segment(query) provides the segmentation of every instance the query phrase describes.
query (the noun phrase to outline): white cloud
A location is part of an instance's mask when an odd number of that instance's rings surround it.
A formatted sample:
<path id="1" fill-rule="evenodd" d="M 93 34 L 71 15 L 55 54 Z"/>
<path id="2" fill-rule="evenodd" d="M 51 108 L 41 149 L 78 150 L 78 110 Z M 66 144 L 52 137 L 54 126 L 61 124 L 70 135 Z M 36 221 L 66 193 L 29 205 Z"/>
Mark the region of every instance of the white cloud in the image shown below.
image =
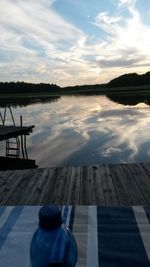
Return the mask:
<path id="1" fill-rule="evenodd" d="M 103 29 L 104 31 L 109 33 L 110 34 L 114 34 L 114 30 L 116 30 L 117 24 L 121 21 L 121 17 L 120 16 L 116 17 L 114 16 L 110 16 L 108 12 L 102 12 L 98 14 L 95 20 L 94 24 L 99 27 Z"/>
<path id="2" fill-rule="evenodd" d="M 51 65 L 57 68 L 60 64 L 57 59 L 67 61 L 70 57 L 70 50 L 77 44 L 82 40 L 83 35 L 81 31 L 72 25 L 67 22 L 61 17 L 50 7 L 48 9 L 47 5 L 52 5 L 53 1 L 39 0 L 35 1 L 31 0 L 24 1 L 20 0 L 13 1 L 9 0 L 1 0 L 0 5 L 2 15 L 0 18 L 0 30 L 1 36 L 0 43 L 0 47 L 8 53 L 15 54 L 11 68 L 10 69 L 11 61 L 7 64 L 1 61 L 1 67 L 5 66 L 5 70 L 9 71 L 10 76 L 17 66 L 19 60 L 20 65 L 22 65 L 22 70 L 26 71 L 27 68 L 31 68 L 31 74 L 32 72 L 32 64 L 35 74 L 40 71 L 40 75 L 43 73 L 43 69 L 47 70 L 47 74 L 52 71 Z M 42 63 L 42 70 L 38 67 Z M 59 47 L 64 47 L 63 49 L 59 49 Z M 20 72 L 18 68 L 18 74 Z"/>
<path id="3" fill-rule="evenodd" d="M 120 11 L 118 16 L 112 16 L 107 12 L 99 13 L 95 19 L 95 24 L 106 33 L 105 44 L 103 52 L 100 51 L 96 58 L 98 59 L 99 65 L 108 69 L 116 75 L 115 71 L 116 72 L 121 73 L 130 72 L 125 68 L 130 67 L 130 70 L 137 71 L 139 72 L 148 70 L 149 66 L 150 56 L 149 50 L 150 42 L 150 34 L 149 36 L 150 27 L 143 24 L 142 20 L 141 20 L 139 11 L 134 7 L 135 1 L 129 0 L 120 0 L 119 3 L 120 8 L 119 11 Z M 124 5 L 127 4 L 126 7 L 129 13 L 130 13 L 130 17 L 128 18 L 121 16 L 121 8 L 120 4 Z"/>
<path id="4" fill-rule="evenodd" d="M 124 5 L 129 7 L 134 5 L 136 1 L 137 0 L 118 0 L 120 1 L 116 0 L 119 2 L 119 6 L 123 6 Z"/>
<path id="5" fill-rule="evenodd" d="M 45 48 L 52 48 L 52 45 L 59 41 L 65 40 L 65 38 L 70 41 L 73 41 L 81 35 L 81 31 L 77 29 L 68 23 L 55 13 L 52 8 L 46 8 L 48 7 L 42 3 L 48 2 L 42 0 L 32 1 L 34 0 L 26 1 L 22 1 L 20 0 L 13 2 L 9 0 L 2 1 L 1 6 L 1 11 L 3 15 L 0 18 L 1 25 L 1 30 L 3 29 L 2 41 L 7 41 L 12 40 L 12 36 L 17 38 L 13 42 L 21 42 L 23 38 L 31 40 L 29 41 L 37 42 L 37 44 L 41 44 Z M 8 30 L 8 32 L 5 31 Z"/>
<path id="6" fill-rule="evenodd" d="M 149 69 L 150 55 L 149 51 L 150 41 L 149 31 L 150 27 L 143 24 L 140 16 L 140 12 L 135 8 L 135 0 L 121 0 L 117 1 L 117 5 L 116 14 L 111 14 L 107 11 L 99 12 L 93 22 L 93 36 L 87 34 L 67 21 L 56 12 L 53 7 L 54 0 L 28 0 L 24 1 L 20 0 L 0 0 L 0 8 L 1 12 L 0 21 L 0 32 L 1 36 L 0 41 L 0 67 L 1 75 L 0 80 L 22 80 L 36 82 L 49 82 L 56 83 L 60 85 L 90 84 L 107 82 L 112 78 L 126 72 L 134 71 L 139 72 L 144 72 Z M 94 27 L 98 27 L 104 34 L 102 40 L 101 34 L 94 36 Z M 122 13 L 123 9 L 127 9 L 130 15 L 127 19 Z M 130 66 L 130 70 L 126 69 Z"/>

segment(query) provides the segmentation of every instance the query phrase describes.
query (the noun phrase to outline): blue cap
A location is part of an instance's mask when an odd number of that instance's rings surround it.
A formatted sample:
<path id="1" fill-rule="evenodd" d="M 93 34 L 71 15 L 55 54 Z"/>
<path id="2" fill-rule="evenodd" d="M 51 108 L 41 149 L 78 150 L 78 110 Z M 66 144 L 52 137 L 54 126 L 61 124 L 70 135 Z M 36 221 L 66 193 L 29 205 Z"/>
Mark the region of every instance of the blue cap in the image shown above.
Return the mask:
<path id="1" fill-rule="evenodd" d="M 46 205 L 41 208 L 39 212 L 39 227 L 45 230 L 52 230 L 60 227 L 62 224 L 61 210 L 59 206 L 55 205 Z"/>

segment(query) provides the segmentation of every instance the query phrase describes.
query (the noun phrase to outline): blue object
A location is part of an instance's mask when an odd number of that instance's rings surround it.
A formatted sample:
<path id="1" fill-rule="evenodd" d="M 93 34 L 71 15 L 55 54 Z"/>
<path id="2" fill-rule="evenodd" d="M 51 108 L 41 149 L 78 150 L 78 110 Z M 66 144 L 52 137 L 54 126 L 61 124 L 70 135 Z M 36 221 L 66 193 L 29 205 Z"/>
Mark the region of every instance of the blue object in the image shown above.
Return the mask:
<path id="1" fill-rule="evenodd" d="M 32 239 L 30 247 L 30 261 L 32 267 L 45 267 L 58 266 L 73 267 L 76 265 L 78 253 L 77 252 L 77 245 L 74 237 L 71 232 L 65 224 L 63 224 L 61 214 L 61 209 L 56 205 L 52 205 L 48 206 L 45 206 L 40 209 L 39 214 L 39 227 L 35 232 Z"/>

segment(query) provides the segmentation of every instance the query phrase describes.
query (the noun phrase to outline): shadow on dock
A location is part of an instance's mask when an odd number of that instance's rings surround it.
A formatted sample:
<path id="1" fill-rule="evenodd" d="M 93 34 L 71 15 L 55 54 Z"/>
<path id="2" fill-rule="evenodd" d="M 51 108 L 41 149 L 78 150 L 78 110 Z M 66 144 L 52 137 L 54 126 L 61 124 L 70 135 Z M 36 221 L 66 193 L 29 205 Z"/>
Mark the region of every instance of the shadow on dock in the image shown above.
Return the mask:
<path id="1" fill-rule="evenodd" d="M 9 170 L 30 169 L 37 168 L 38 166 L 37 164 L 36 166 L 36 161 L 31 159 L 27 159 L 17 158 L 4 157 L 0 156 L 0 170 Z"/>

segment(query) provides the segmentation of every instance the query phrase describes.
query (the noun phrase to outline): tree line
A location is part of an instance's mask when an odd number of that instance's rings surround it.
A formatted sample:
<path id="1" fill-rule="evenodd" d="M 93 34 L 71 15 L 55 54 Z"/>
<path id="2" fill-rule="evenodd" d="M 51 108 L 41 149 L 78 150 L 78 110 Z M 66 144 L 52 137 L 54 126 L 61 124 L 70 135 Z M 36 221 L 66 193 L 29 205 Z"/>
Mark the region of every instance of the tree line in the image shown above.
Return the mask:
<path id="1" fill-rule="evenodd" d="M 80 93 L 89 92 L 87 93 L 97 92 L 99 93 L 107 91 L 107 89 L 115 88 L 120 87 L 129 87 L 150 85 L 150 72 L 140 75 L 136 74 L 138 73 L 131 73 L 122 75 L 112 80 L 106 84 L 83 85 L 78 85 L 74 86 L 64 87 L 63 88 L 55 84 L 42 83 L 38 84 L 22 82 L 0 82 L 0 92 L 1 94 L 14 93 L 69 93 L 73 92 L 74 93 Z"/>
<path id="2" fill-rule="evenodd" d="M 60 87 L 55 84 L 48 84 L 44 83 L 36 84 L 32 83 L 18 82 L 0 82 L 0 93 L 28 93 L 47 92 L 47 93 L 59 91 L 60 89 Z"/>
<path id="3" fill-rule="evenodd" d="M 104 86 L 112 88 L 113 87 L 124 87 L 124 86 L 128 87 L 133 86 L 137 86 L 150 85 L 150 72 L 147 72 L 147 73 L 140 75 L 139 75 L 136 73 L 131 73 L 122 75 L 112 80 L 107 84 Z"/>

